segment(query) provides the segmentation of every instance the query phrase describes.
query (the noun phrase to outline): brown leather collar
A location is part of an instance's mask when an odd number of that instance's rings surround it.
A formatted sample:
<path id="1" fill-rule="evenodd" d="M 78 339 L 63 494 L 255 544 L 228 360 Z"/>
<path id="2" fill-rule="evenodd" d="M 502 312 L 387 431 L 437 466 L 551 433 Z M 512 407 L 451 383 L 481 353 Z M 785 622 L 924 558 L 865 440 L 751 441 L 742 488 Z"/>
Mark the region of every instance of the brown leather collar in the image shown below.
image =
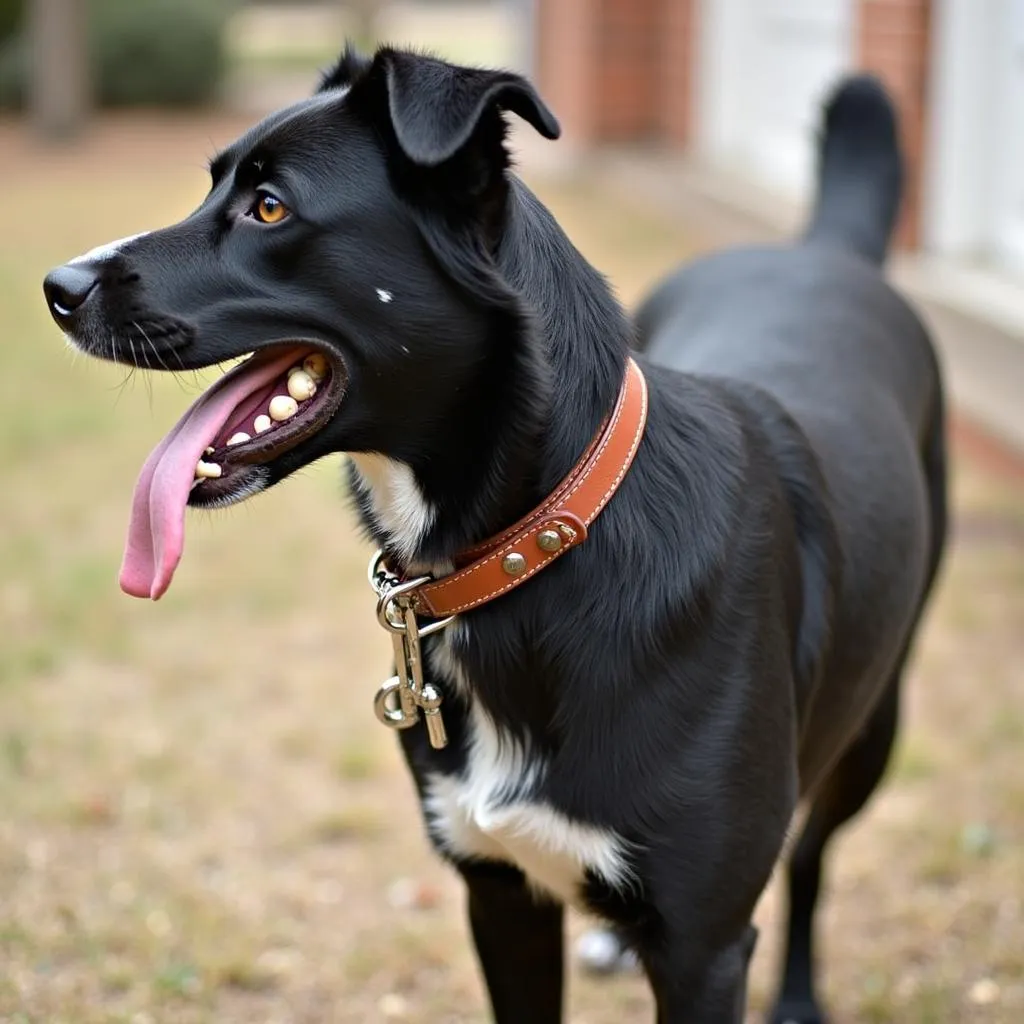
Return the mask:
<path id="1" fill-rule="evenodd" d="M 588 528 L 621 484 L 638 449 L 644 430 L 648 408 L 646 380 L 637 364 L 630 358 L 615 408 L 572 470 L 544 502 L 502 533 L 462 553 L 456 571 L 444 577 L 426 582 L 407 594 L 416 613 L 442 618 L 473 609 L 515 588 L 586 539 Z"/>

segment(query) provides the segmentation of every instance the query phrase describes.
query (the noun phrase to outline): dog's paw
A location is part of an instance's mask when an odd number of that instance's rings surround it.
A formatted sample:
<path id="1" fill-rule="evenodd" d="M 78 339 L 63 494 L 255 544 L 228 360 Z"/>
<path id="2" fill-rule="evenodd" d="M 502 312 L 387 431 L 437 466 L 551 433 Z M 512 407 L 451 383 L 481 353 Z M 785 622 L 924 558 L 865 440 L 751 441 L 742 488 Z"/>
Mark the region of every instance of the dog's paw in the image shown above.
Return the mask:
<path id="1" fill-rule="evenodd" d="M 788 1001 L 781 1003 L 776 1007 L 768 1018 L 768 1024 L 828 1024 L 826 1017 L 819 1007 L 812 1001 L 802 1000 L 798 1001 Z"/>
<path id="2" fill-rule="evenodd" d="M 638 961 L 634 952 L 626 946 L 613 931 L 599 928 L 587 931 L 579 939 L 576 945 L 575 953 L 577 962 L 583 972 L 592 975 L 608 975 L 635 972 L 638 968 Z"/>

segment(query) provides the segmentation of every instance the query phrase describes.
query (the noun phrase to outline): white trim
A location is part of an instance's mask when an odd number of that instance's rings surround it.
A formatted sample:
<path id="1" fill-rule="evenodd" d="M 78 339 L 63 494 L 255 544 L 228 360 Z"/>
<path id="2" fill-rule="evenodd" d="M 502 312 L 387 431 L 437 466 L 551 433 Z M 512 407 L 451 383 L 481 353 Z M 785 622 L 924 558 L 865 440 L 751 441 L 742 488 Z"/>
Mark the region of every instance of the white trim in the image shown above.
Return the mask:
<path id="1" fill-rule="evenodd" d="M 734 131 L 741 102 L 739 84 L 742 80 L 742 72 L 730 73 L 734 47 L 742 47 L 745 36 L 740 0 L 702 0 L 697 19 L 699 35 L 697 51 L 698 66 L 697 77 L 700 102 L 696 125 L 698 146 L 701 153 L 715 162 L 725 161 L 735 154 L 738 144 Z"/>
<path id="2" fill-rule="evenodd" d="M 1020 167 L 1024 154 L 1021 126 L 1024 115 L 1024 85 L 1019 64 L 1024 54 L 1024 2 L 1020 0 L 980 3 L 975 0 L 937 0 L 934 15 L 922 206 L 922 246 L 942 258 L 990 268 L 997 272 L 1024 279 L 1024 191 Z"/>
<path id="3" fill-rule="evenodd" d="M 974 0 L 937 0 L 933 18 L 932 58 L 923 197 L 923 244 L 944 256 L 961 259 L 980 259 L 991 242 L 987 230 L 991 215 L 990 206 L 993 177 L 988 161 L 995 127 L 991 38 L 994 22 L 988 5 Z"/>
<path id="4" fill-rule="evenodd" d="M 813 182 L 815 135 L 822 101 L 840 78 L 854 63 L 856 0 L 704 0 L 699 11 L 697 148 L 705 162 L 748 177 L 793 201 L 808 191 Z"/>

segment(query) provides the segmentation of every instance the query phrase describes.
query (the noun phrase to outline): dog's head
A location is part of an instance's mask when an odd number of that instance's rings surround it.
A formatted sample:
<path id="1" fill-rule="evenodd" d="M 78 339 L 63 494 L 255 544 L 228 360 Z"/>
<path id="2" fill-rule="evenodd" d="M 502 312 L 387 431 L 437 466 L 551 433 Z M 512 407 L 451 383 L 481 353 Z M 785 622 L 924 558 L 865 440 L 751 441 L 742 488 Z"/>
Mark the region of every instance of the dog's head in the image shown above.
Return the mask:
<path id="1" fill-rule="evenodd" d="M 249 356 L 200 398 L 149 458 L 136 490 L 121 586 L 131 594 L 159 597 L 167 587 L 181 554 L 185 506 L 225 505 L 259 492 L 328 452 L 377 452 L 412 464 L 425 442 L 463 448 L 473 442 L 453 434 L 497 401 L 526 358 L 509 339 L 519 333 L 526 313 L 495 267 L 510 193 L 503 110 L 514 111 L 550 139 L 558 136 L 558 124 L 527 81 L 511 73 L 462 68 L 412 53 L 383 49 L 369 62 L 348 50 L 313 97 L 268 117 L 211 162 L 212 188 L 195 213 L 173 226 L 101 247 L 48 274 L 44 287 L 51 314 L 77 347 L 92 355 L 153 370 L 195 369 Z"/>

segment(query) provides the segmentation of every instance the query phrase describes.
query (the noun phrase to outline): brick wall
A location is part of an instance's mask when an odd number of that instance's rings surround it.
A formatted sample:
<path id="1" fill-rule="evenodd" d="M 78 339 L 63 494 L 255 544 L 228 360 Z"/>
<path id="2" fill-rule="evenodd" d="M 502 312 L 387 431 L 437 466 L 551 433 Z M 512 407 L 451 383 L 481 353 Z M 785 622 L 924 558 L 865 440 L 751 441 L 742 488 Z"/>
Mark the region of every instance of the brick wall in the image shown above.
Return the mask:
<path id="1" fill-rule="evenodd" d="M 536 75 L 543 97 L 559 119 L 567 139 L 587 143 L 603 142 L 596 118 L 596 95 L 599 84 L 596 44 L 598 21 L 593 0 L 538 0 L 536 20 Z"/>
<path id="2" fill-rule="evenodd" d="M 860 66 L 878 75 L 885 83 L 897 103 L 900 113 L 903 146 L 906 160 L 907 176 L 902 219 L 898 231 L 898 243 L 904 246 L 915 246 L 920 236 L 922 164 L 925 149 L 930 20 L 932 0 L 860 0 L 857 51 Z"/>
<path id="3" fill-rule="evenodd" d="M 537 77 L 546 100 L 559 115 L 568 137 L 584 143 L 667 140 L 680 145 L 689 141 L 692 121 L 693 9 L 696 0 L 538 0 Z"/>
<path id="4" fill-rule="evenodd" d="M 660 4 L 621 0 L 602 0 L 595 7 L 597 15 L 596 56 L 599 71 L 598 106 L 595 119 L 596 129 L 602 139 L 613 141 L 650 138 L 655 134 L 660 56 L 658 52 Z"/>
<path id="5" fill-rule="evenodd" d="M 538 0 L 537 74 L 543 94 L 561 119 L 568 138 L 584 144 L 658 141 L 685 148 L 693 140 L 696 117 L 696 75 L 700 0 Z M 854 50 L 858 64 L 883 78 L 899 105 L 908 170 L 904 214 L 897 234 L 900 245 L 915 245 L 920 233 L 920 200 L 926 114 L 931 0 L 859 0 Z"/>
<path id="6" fill-rule="evenodd" d="M 670 144 L 685 147 L 693 140 L 695 122 L 697 47 L 697 0 L 663 0 L 660 48 L 662 64 L 660 79 L 659 125 L 661 137 Z"/>

